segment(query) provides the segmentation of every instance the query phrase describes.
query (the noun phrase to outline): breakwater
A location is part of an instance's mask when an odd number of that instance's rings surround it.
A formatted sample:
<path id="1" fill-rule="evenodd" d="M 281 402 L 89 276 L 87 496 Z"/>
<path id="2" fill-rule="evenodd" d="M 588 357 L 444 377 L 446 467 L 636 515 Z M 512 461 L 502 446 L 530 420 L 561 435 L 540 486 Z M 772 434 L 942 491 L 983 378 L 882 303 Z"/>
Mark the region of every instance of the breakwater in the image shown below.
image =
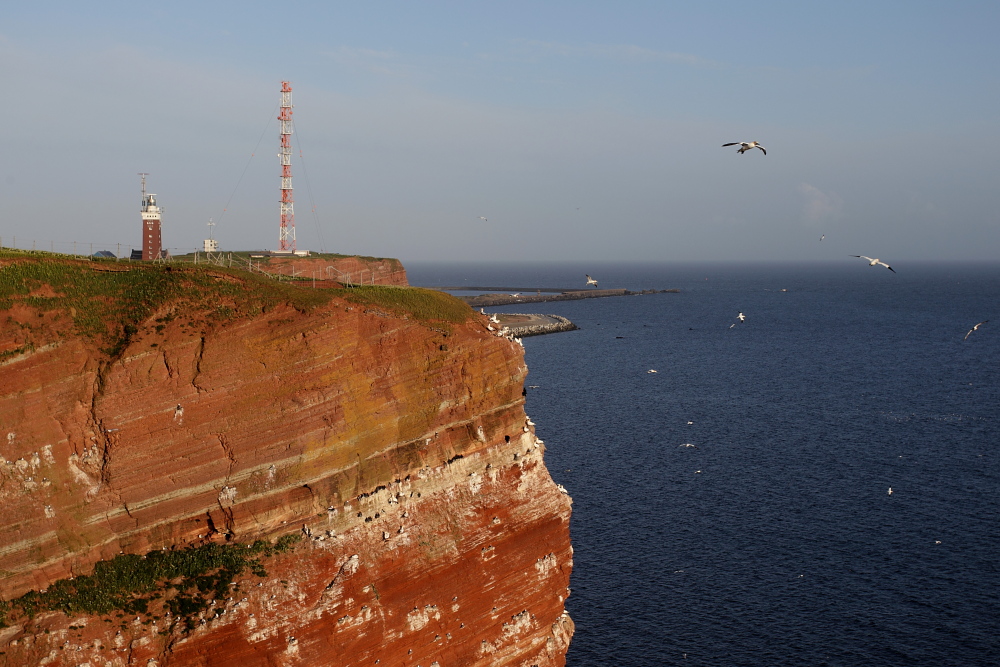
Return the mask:
<path id="1" fill-rule="evenodd" d="M 501 324 L 511 336 L 520 338 L 574 330 L 579 329 L 573 322 L 564 317 L 556 315 L 499 313 L 495 315 Z"/>
<path id="2" fill-rule="evenodd" d="M 586 290 L 577 290 L 552 293 L 540 288 L 533 288 L 535 294 L 515 292 L 504 294 L 486 294 L 475 296 L 461 296 L 457 297 L 474 307 L 486 307 L 506 305 L 521 303 L 534 303 L 620 296 L 632 296 L 661 293 L 678 293 L 678 289 L 630 291 L 626 289 Z"/>

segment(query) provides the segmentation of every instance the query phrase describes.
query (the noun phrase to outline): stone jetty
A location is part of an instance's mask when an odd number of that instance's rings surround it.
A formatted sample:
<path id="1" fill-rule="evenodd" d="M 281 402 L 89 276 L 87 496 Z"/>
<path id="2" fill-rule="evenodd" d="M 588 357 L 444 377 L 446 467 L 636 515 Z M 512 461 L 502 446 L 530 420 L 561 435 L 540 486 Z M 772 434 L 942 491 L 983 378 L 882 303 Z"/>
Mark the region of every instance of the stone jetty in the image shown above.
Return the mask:
<path id="1" fill-rule="evenodd" d="M 662 293 L 679 293 L 679 289 L 629 291 L 625 289 L 606 289 L 578 290 L 553 293 L 544 289 L 535 288 L 530 291 L 495 294 L 484 294 L 476 296 L 462 296 L 458 297 L 474 308 L 489 307 L 522 303 L 535 303 L 593 298 L 620 296 L 631 296 Z"/>
<path id="2" fill-rule="evenodd" d="M 497 317 L 501 326 L 505 327 L 512 336 L 520 338 L 574 330 L 579 328 L 567 318 L 557 315 L 529 314 L 497 313 Z"/>

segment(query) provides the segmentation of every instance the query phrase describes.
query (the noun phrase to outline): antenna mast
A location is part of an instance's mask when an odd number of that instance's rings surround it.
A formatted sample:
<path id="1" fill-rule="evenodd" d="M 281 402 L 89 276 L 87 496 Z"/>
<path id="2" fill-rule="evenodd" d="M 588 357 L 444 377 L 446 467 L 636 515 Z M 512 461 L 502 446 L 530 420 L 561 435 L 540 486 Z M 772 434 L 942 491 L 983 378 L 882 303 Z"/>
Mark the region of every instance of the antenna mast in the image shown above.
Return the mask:
<path id="1" fill-rule="evenodd" d="M 279 251 L 286 252 L 296 252 L 291 164 L 292 105 L 291 98 L 292 89 L 289 81 L 282 81 L 280 112 L 278 118 L 280 122 L 280 144 L 281 148 L 279 156 L 282 169 L 281 180 L 280 219 L 279 240 Z"/>

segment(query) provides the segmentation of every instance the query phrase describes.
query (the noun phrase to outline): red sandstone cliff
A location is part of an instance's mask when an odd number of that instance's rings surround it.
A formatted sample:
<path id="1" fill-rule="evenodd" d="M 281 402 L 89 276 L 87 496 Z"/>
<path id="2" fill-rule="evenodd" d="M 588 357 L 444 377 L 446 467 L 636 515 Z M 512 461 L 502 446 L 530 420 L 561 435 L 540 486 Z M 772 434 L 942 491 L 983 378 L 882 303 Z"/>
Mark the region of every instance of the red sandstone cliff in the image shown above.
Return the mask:
<path id="1" fill-rule="evenodd" d="M 362 284 L 408 286 L 408 281 L 406 271 L 398 259 L 351 256 L 333 256 L 311 255 L 304 257 L 271 257 L 253 260 L 259 263 L 262 269 L 270 273 L 308 279 L 310 278 L 334 280 L 344 284 Z"/>
<path id="2" fill-rule="evenodd" d="M 0 500 L 0 595 L 6 601 L 6 627 L 0 630 L 0 665 L 562 665 L 573 625 L 563 609 L 573 559 L 569 539 L 570 500 L 552 481 L 523 408 L 523 348 L 488 331 L 484 321 L 452 298 L 412 288 L 373 288 L 334 292 L 276 285 L 256 276 L 223 270 L 134 266 L 0 256 Z M 292 549 L 266 558 L 267 577 L 242 572 L 228 594 L 203 593 L 203 607 L 182 619 L 165 611 L 170 589 L 141 613 L 24 612 L 35 595 L 91 573 L 98 561 L 207 544 L 241 545 L 290 534 L 303 536 Z"/>

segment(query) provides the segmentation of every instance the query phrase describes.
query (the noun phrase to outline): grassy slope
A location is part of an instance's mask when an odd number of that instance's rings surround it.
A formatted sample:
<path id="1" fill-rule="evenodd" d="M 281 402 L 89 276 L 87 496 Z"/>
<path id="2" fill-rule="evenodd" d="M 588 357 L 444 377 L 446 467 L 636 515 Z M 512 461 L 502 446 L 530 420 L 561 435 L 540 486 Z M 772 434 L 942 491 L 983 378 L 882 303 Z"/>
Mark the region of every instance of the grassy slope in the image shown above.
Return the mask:
<path id="1" fill-rule="evenodd" d="M 220 321 L 257 315 L 285 303 L 304 313 L 337 297 L 362 305 L 382 308 L 398 315 L 412 317 L 424 323 L 437 322 L 456 324 L 466 321 L 473 313 L 466 305 L 446 294 L 420 288 L 368 286 L 337 290 L 308 288 L 275 281 L 261 275 L 217 266 L 123 263 L 112 260 L 77 260 L 13 251 L 0 251 L 0 312 L 11 309 L 17 301 L 39 312 L 69 313 L 77 334 L 94 341 L 105 354 L 114 357 L 125 347 L 138 326 L 173 301 L 175 312 L 209 321 Z M 175 317 L 167 314 L 156 321 Z"/>

